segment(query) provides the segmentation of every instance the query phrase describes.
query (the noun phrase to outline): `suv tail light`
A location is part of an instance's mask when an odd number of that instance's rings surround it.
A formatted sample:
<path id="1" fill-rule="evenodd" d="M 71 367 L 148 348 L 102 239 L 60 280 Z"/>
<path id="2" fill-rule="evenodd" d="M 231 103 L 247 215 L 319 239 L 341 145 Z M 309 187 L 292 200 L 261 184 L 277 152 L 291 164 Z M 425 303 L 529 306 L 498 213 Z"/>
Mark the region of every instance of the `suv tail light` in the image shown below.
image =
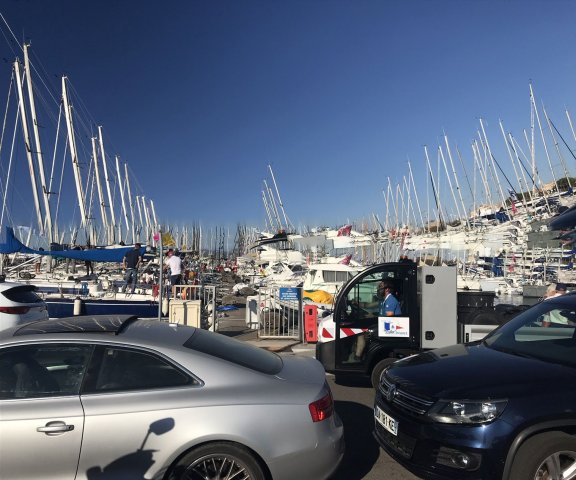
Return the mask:
<path id="1" fill-rule="evenodd" d="M 330 417 L 333 413 L 334 407 L 331 392 L 325 395 L 325 396 L 318 400 L 309 404 L 309 408 L 310 412 L 313 422 L 319 422 L 324 420 Z"/>
<path id="2" fill-rule="evenodd" d="M 27 314 L 31 307 L 23 306 L 19 306 L 17 307 L 0 307 L 0 313 L 13 314 L 17 315 L 18 314 Z"/>

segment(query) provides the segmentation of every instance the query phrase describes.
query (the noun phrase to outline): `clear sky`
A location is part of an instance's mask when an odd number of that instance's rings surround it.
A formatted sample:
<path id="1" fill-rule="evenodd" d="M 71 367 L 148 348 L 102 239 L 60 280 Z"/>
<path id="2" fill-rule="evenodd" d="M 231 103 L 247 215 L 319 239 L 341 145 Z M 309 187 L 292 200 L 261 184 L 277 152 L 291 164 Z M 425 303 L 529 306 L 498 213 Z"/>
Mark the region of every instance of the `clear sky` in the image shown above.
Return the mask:
<path id="1" fill-rule="evenodd" d="M 264 226 L 266 217 L 262 199 L 263 179 L 271 185 L 268 163 L 272 166 L 287 214 L 295 226 L 336 226 L 378 215 L 382 221 L 387 210 L 384 196 L 389 178 L 393 188 L 407 176 L 409 159 L 423 208 L 430 188 L 423 146 L 427 144 L 435 175 L 437 171 L 437 150 L 445 132 L 455 150 L 456 144 L 472 177 L 473 157 L 470 145 L 477 134 L 482 117 L 494 156 L 507 170 L 511 167 L 498 125 L 499 120 L 525 146 L 523 131 L 531 126 L 529 88 L 531 81 L 539 104 L 545 103 L 549 115 L 572 149 L 576 143 L 568 126 L 565 108 L 576 118 L 576 1 L 567 0 L 176 0 L 167 2 L 144 0 L 2 0 L 0 11 L 18 39 L 31 41 L 34 61 L 59 99 L 60 76 L 65 73 L 95 125 L 103 125 L 107 153 L 129 163 L 135 185 L 153 200 L 162 223 L 183 224 Z M 8 31 L 2 24 L 0 75 L 0 105 L 5 102 L 16 45 L 7 43 Z M 546 181 L 546 159 L 540 146 L 538 162 Z M 19 222 L 29 223 L 34 217 L 29 212 L 16 217 Z M 567 163 L 574 174 L 574 158 L 565 152 Z M 553 163 L 558 170 L 561 165 L 549 143 Z M 446 194 L 448 186 L 443 178 L 439 187 Z M 465 181 L 459 168 L 463 191 Z"/>

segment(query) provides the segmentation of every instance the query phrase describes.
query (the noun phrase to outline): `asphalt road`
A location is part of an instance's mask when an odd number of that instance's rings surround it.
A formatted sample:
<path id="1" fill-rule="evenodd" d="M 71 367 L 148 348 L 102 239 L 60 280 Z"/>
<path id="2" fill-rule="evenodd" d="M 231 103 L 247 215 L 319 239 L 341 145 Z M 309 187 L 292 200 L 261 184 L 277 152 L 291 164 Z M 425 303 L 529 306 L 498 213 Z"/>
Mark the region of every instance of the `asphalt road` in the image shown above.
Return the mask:
<path id="1" fill-rule="evenodd" d="M 332 390 L 335 402 L 335 409 L 344 423 L 346 447 L 345 455 L 338 469 L 330 480 L 417 480 L 418 478 L 405 469 L 380 449 L 372 434 L 374 421 L 373 412 L 374 390 L 368 381 L 345 384 L 336 383 L 333 375 L 328 374 L 327 378 Z"/>

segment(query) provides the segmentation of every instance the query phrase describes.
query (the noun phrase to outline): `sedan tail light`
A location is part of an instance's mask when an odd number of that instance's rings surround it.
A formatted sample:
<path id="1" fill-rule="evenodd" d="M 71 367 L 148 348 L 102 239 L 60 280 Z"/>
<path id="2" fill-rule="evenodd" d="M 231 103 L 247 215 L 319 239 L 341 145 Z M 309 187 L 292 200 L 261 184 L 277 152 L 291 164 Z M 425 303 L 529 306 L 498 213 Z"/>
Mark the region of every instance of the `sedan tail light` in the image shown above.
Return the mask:
<path id="1" fill-rule="evenodd" d="M 12 307 L 1 307 L 0 305 L 0 313 L 13 314 L 27 314 L 31 307 L 24 306 Z"/>
<path id="2" fill-rule="evenodd" d="M 310 412 L 313 422 L 319 422 L 324 420 L 328 418 L 332 415 L 334 410 L 333 399 L 330 392 L 318 400 L 309 404 L 309 408 Z"/>

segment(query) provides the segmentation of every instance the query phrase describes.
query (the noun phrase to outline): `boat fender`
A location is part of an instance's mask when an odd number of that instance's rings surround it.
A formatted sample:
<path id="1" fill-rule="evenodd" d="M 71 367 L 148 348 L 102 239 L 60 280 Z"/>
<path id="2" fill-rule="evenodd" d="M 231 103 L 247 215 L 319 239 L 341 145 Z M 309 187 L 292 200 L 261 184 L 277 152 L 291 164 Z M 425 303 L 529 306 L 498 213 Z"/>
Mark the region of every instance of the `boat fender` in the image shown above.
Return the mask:
<path id="1" fill-rule="evenodd" d="M 164 298 L 162 302 L 162 311 L 163 315 L 167 315 L 169 310 L 168 311 L 169 303 L 169 302 L 167 298 Z"/>
<path id="2" fill-rule="evenodd" d="M 79 296 L 75 298 L 74 302 L 73 315 L 76 316 L 80 315 L 82 310 L 82 301 Z"/>

